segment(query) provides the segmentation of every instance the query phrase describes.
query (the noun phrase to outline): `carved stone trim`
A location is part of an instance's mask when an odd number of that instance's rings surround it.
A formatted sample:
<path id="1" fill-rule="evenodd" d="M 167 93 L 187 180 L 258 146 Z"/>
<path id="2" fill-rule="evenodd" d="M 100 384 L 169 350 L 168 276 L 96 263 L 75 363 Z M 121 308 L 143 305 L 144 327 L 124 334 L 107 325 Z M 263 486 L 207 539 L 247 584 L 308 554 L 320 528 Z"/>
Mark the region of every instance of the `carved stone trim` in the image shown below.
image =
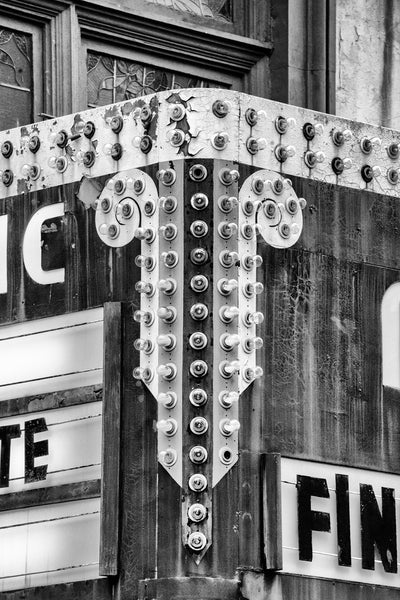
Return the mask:
<path id="1" fill-rule="evenodd" d="M 95 6 L 90 3 L 81 2 L 75 6 L 83 37 L 94 40 L 111 43 L 116 43 L 120 47 L 128 47 L 132 48 L 132 44 L 142 51 L 147 51 L 154 55 L 168 56 L 172 59 L 199 64 L 199 59 L 203 66 L 216 69 L 222 72 L 235 73 L 238 77 L 250 71 L 260 58 L 272 53 L 272 44 L 230 34 L 223 33 L 199 27 L 193 28 L 187 28 L 175 23 L 165 22 L 112 9 L 105 10 L 103 6 Z"/>
<path id="2" fill-rule="evenodd" d="M 39 22 L 47 21 L 56 16 L 66 9 L 71 5 L 71 2 L 67 0 L 2 0 L 0 4 L 0 14 L 3 13 L 9 16 L 11 13 L 13 17 L 18 17 L 22 16 L 32 21 Z"/>

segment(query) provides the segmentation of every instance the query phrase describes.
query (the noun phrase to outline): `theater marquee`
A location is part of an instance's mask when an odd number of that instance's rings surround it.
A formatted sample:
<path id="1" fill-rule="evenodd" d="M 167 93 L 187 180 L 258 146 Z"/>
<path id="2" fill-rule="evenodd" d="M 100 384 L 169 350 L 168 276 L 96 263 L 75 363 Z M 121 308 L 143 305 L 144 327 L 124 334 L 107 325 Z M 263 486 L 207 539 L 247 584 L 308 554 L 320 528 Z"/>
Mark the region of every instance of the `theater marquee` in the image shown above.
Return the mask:
<path id="1" fill-rule="evenodd" d="M 131 573 L 126 579 L 181 577 L 181 573 L 234 573 L 240 564 L 263 570 L 260 542 L 259 459 L 264 448 L 355 465 L 368 463 L 377 446 L 364 450 L 365 429 L 348 455 L 345 445 L 361 422 L 372 438 L 377 417 L 390 414 L 373 443 L 381 445 L 386 431 L 397 444 L 397 400 L 382 401 L 375 391 L 381 388 L 380 372 L 372 372 L 381 352 L 377 341 L 382 297 L 398 279 L 398 258 L 399 133 L 228 91 L 204 89 L 172 90 L 0 133 L 0 525 L 0 590 Z M 397 540 L 398 476 L 284 457 L 279 478 L 276 455 L 265 470 L 265 554 L 267 570 L 398 587 Z M 395 448 L 374 466 L 396 469 Z M 399 293 L 389 292 L 384 304 L 397 314 Z M 393 223 L 389 236 L 382 223 Z M 393 355 L 394 343 L 382 350 Z"/>

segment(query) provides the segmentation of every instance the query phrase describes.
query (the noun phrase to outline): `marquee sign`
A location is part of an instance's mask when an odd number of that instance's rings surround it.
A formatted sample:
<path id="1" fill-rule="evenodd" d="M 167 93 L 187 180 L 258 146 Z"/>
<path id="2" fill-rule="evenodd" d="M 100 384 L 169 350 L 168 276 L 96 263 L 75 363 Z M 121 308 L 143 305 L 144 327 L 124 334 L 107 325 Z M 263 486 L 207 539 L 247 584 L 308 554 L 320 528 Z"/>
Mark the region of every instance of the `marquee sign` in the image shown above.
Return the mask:
<path id="1" fill-rule="evenodd" d="M 138 324 L 138 336 L 128 342 L 136 351 L 129 367 L 133 379 L 157 408 L 157 457 L 160 468 L 182 492 L 181 540 L 197 566 L 212 543 L 213 501 L 216 488 L 240 460 L 240 411 L 245 393 L 263 383 L 265 360 L 260 325 L 269 316 L 260 309 L 260 297 L 268 293 L 266 271 L 262 266 L 269 246 L 283 253 L 300 240 L 306 199 L 302 198 L 294 177 L 392 196 L 398 195 L 400 137 L 399 133 L 224 90 L 194 89 L 165 92 L 4 132 L 0 136 L 0 308 L 4 324 L 29 322 L 32 317 L 61 315 L 101 305 L 108 300 L 133 301 L 132 320 Z M 16 428 L 6 438 L 22 444 L 25 421 L 9 424 Z M 20 385 L 36 377 L 28 368 Z M 37 418 L 45 431 L 41 413 Z"/>

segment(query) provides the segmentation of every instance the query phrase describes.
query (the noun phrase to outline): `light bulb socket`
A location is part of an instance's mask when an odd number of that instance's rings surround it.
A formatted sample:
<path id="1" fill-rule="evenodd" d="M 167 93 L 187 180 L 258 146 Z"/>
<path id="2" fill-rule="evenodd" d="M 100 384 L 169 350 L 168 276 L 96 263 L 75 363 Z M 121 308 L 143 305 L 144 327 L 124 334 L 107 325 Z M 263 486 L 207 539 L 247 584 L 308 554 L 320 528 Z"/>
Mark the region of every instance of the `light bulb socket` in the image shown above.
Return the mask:
<path id="1" fill-rule="evenodd" d="M 113 160 L 118 161 L 121 159 L 123 152 L 123 148 L 121 144 L 117 142 L 113 144 L 111 148 L 110 155 L 113 159 Z"/>
<path id="2" fill-rule="evenodd" d="M 229 137 L 227 133 L 225 132 L 218 132 L 213 135 L 211 139 L 211 143 L 215 150 L 221 151 L 224 150 L 227 146 L 229 141 Z"/>
<path id="3" fill-rule="evenodd" d="M 195 164 L 190 167 L 189 172 L 189 177 L 192 181 L 199 182 L 203 181 L 207 178 L 208 174 L 207 169 L 204 165 L 200 164 Z"/>
<path id="4" fill-rule="evenodd" d="M 83 134 L 87 139 L 91 139 L 94 135 L 96 130 L 96 128 L 93 122 L 91 121 L 87 121 L 85 125 L 83 130 Z"/>
<path id="5" fill-rule="evenodd" d="M 202 275 L 196 275 L 191 278 L 190 283 L 190 288 L 196 293 L 201 293 L 205 292 L 208 288 L 209 282 L 206 276 Z"/>
<path id="6" fill-rule="evenodd" d="M 207 539 L 205 535 L 201 532 L 192 532 L 188 537 L 187 545 L 192 552 L 202 552 L 206 548 L 207 544 Z"/>
<path id="7" fill-rule="evenodd" d="M 206 519 L 207 515 L 207 511 L 206 507 L 202 504 L 198 503 L 196 503 L 189 506 L 188 511 L 188 517 L 189 521 L 196 523 L 200 522 Z"/>
<path id="8" fill-rule="evenodd" d="M 200 321 L 205 320 L 208 316 L 209 312 L 207 307 L 205 304 L 201 303 L 197 303 L 193 305 L 192 305 L 190 309 L 190 316 L 191 316 L 193 320 Z"/>
<path id="9" fill-rule="evenodd" d="M 178 253 L 175 251 L 169 251 L 167 252 L 163 252 L 161 255 L 164 265 L 168 268 L 174 268 L 178 263 L 179 258 L 178 257 Z"/>
<path id="10" fill-rule="evenodd" d="M 207 195 L 203 193 L 196 193 L 192 195 L 190 202 L 193 209 L 198 210 L 202 210 L 206 209 L 209 203 L 209 200 Z M 195 236 L 198 237 L 200 236 Z"/>
<path id="11" fill-rule="evenodd" d="M 202 446 L 194 446 L 190 449 L 189 453 L 189 457 L 190 461 L 194 464 L 202 464 L 206 462 L 208 458 L 208 453 L 206 449 Z"/>
<path id="12" fill-rule="evenodd" d="M 174 213 L 177 207 L 177 201 L 176 197 L 172 196 L 168 196 L 166 197 L 160 197 L 159 200 L 160 206 L 165 213 L 169 214 Z"/>
<path id="13" fill-rule="evenodd" d="M 41 144 L 40 139 L 37 135 L 34 135 L 30 137 L 28 143 L 28 148 L 31 152 L 35 154 L 39 149 Z"/>
<path id="14" fill-rule="evenodd" d="M 194 417 L 190 422 L 189 427 L 191 432 L 195 435 L 204 435 L 208 430 L 208 426 L 209 428 L 208 422 L 204 417 L 198 416 L 199 417 Z"/>
<path id="15" fill-rule="evenodd" d="M 275 219 L 277 216 L 278 208 L 276 203 L 272 200 L 267 200 L 267 201 L 263 203 L 263 212 L 267 219 Z"/>
<path id="16" fill-rule="evenodd" d="M 218 118 L 224 118 L 229 112 L 231 104 L 227 101 L 218 99 L 218 100 L 214 101 L 214 102 L 212 106 L 212 111 L 214 115 Z"/>
<path id="17" fill-rule="evenodd" d="M 190 476 L 188 483 L 189 488 L 191 491 L 199 493 L 204 491 L 207 487 L 208 484 L 206 476 L 201 473 L 197 473 Z"/>
<path id="18" fill-rule="evenodd" d="M 222 213 L 229 214 L 238 203 L 238 201 L 236 197 L 229 197 L 228 195 L 224 195 L 219 197 L 217 202 L 218 206 Z"/>
<path id="19" fill-rule="evenodd" d="M 194 406 L 198 407 L 203 406 L 206 404 L 207 400 L 207 395 L 206 391 L 200 388 L 196 388 L 190 391 L 189 397 L 190 403 Z"/>
<path id="20" fill-rule="evenodd" d="M 234 461 L 234 456 L 233 451 L 227 446 L 225 446 L 219 449 L 218 455 L 221 462 L 223 464 L 227 466 L 232 464 Z"/>
<path id="21" fill-rule="evenodd" d="M 176 450 L 172 448 L 168 448 L 167 450 L 164 450 L 159 453 L 159 460 L 163 465 L 167 467 L 171 467 L 177 462 L 177 458 L 178 456 Z"/>
<path id="22" fill-rule="evenodd" d="M 197 359 L 199 360 L 194 360 L 190 365 L 189 369 L 192 376 L 196 378 L 201 378 L 207 375 L 208 371 L 208 367 L 207 363 L 203 360 Z"/>
<path id="23" fill-rule="evenodd" d="M 170 168 L 168 169 L 158 171 L 157 176 L 157 177 L 161 182 L 164 185 L 168 187 L 172 186 L 175 183 L 176 179 L 176 171 Z"/>
<path id="24" fill-rule="evenodd" d="M 219 171 L 219 172 L 218 176 L 221 182 L 224 186 L 229 186 L 234 183 L 238 181 L 240 176 L 239 171 L 235 169 L 224 168 Z"/>
<path id="25" fill-rule="evenodd" d="M 191 250 L 190 257 L 191 262 L 196 265 L 201 265 L 205 264 L 208 260 L 208 253 L 206 249 L 198 247 Z"/>
<path id="26" fill-rule="evenodd" d="M 0 150 L 3 157 L 7 159 L 10 158 L 13 152 L 13 145 L 11 141 L 7 140 L 1 144 Z"/>
<path id="27" fill-rule="evenodd" d="M 207 345 L 208 341 L 207 336 L 202 332 L 195 332 L 190 335 L 189 339 L 189 343 L 191 347 L 195 350 L 200 350 L 204 349 Z"/>
<path id="28" fill-rule="evenodd" d="M 123 127 L 124 121 L 123 123 L 123 118 L 119 115 L 114 115 L 110 120 L 109 124 L 112 131 L 116 134 L 120 133 Z"/>

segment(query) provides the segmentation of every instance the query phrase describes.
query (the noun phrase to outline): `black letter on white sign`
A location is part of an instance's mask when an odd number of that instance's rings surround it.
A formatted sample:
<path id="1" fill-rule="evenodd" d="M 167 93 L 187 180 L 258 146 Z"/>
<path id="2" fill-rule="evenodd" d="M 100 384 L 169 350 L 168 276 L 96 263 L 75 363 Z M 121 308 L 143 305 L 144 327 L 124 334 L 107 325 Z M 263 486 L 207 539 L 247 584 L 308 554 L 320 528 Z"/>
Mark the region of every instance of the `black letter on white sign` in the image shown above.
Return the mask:
<path id="1" fill-rule="evenodd" d="M 297 475 L 297 481 L 298 505 L 298 527 L 299 549 L 299 560 L 312 561 L 312 531 L 321 531 L 330 532 L 330 516 L 328 513 L 311 510 L 311 496 L 329 498 L 329 494 L 326 479 L 316 478 Z"/>
<path id="2" fill-rule="evenodd" d="M 40 432 L 47 431 L 47 426 L 44 418 L 39 418 L 37 419 L 25 422 L 25 483 L 29 483 L 46 479 L 48 465 L 43 465 L 35 467 L 35 458 L 48 455 L 48 440 L 44 440 L 36 442 L 34 440 L 34 435 Z"/>
<path id="3" fill-rule="evenodd" d="M 383 566 L 386 572 L 397 573 L 397 551 L 396 528 L 396 519 L 394 490 L 390 488 L 386 488 L 382 487 L 382 515 L 379 509 L 373 489 L 371 485 L 360 484 L 361 539 L 362 553 L 362 568 L 371 570 L 375 570 L 375 551 L 374 544 L 376 544 L 380 554 Z"/>
<path id="4" fill-rule="evenodd" d="M 337 518 L 337 530 L 338 552 L 338 564 L 341 566 L 351 566 L 351 549 L 350 526 L 349 494 L 348 485 L 348 476 L 339 474 L 336 474 L 336 496 Z"/>
<path id="5" fill-rule="evenodd" d="M 9 487 L 10 456 L 11 439 L 12 439 L 21 437 L 20 425 L 10 425 L 1 427 L 0 428 L 1 455 L 0 462 L 0 487 Z"/>

